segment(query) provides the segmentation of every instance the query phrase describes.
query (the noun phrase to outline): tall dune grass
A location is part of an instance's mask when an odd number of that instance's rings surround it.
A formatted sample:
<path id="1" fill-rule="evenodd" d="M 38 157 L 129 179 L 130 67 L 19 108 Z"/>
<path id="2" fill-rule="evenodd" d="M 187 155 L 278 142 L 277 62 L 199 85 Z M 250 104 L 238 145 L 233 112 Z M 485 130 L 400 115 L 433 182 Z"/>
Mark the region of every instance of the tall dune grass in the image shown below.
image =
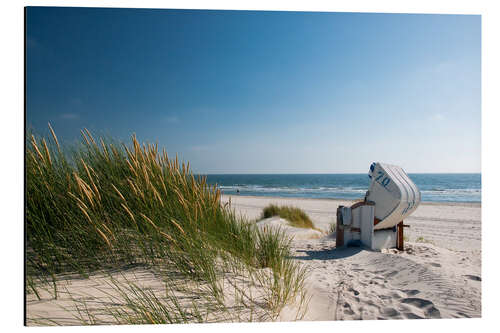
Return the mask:
<path id="1" fill-rule="evenodd" d="M 279 216 L 284 219 L 288 220 L 288 221 L 292 226 L 300 228 L 310 228 L 315 229 L 314 225 L 309 216 L 302 210 L 300 208 L 288 206 L 279 206 L 271 204 L 264 208 L 262 213 L 261 218 L 268 218 L 274 216 Z"/>
<path id="2" fill-rule="evenodd" d="M 206 183 L 206 177 L 195 177 L 190 170 L 190 166 L 168 156 L 165 150 L 160 151 L 157 145 L 139 143 L 134 135 L 130 145 L 111 143 L 101 139 L 95 139 L 88 130 L 82 131 L 82 144 L 69 153 L 62 149 L 55 133 L 49 124 L 51 136 L 44 139 L 31 134 L 27 139 L 26 164 L 26 203 L 27 259 L 26 268 L 28 288 L 36 293 L 36 281 L 52 281 L 57 298 L 57 280 L 62 274 L 77 273 L 84 277 L 95 271 L 139 264 L 161 269 L 166 273 L 166 281 L 173 274 L 194 281 L 207 287 L 215 302 L 224 304 L 224 291 L 221 283 L 228 272 L 244 275 L 254 275 L 269 289 L 269 309 L 275 315 L 283 305 L 292 300 L 301 290 L 305 272 L 289 260 L 289 239 L 283 234 L 271 231 L 260 231 L 251 224 L 240 218 L 228 207 L 221 206 L 219 189 Z M 267 280 L 262 278 L 262 267 L 271 269 L 273 277 Z M 145 297 L 150 294 L 133 289 L 137 294 Z M 162 317 L 159 313 L 150 323 L 155 323 Z M 140 323 L 147 322 L 147 316 L 141 316 Z"/>

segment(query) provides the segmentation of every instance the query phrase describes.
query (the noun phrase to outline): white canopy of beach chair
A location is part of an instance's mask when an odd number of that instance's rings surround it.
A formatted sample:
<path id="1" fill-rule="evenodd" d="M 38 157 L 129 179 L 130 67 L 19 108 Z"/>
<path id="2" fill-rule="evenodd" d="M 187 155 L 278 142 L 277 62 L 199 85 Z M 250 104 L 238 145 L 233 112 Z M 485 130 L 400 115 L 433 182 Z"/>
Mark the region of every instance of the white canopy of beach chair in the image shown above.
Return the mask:
<path id="1" fill-rule="evenodd" d="M 371 201 L 375 203 L 375 218 L 381 221 L 374 226 L 375 230 L 393 227 L 415 211 L 421 200 L 421 193 L 417 187 L 401 167 L 382 163 L 373 163 L 370 167 L 369 177 L 371 178 L 371 183 L 366 196 L 366 201 Z"/>

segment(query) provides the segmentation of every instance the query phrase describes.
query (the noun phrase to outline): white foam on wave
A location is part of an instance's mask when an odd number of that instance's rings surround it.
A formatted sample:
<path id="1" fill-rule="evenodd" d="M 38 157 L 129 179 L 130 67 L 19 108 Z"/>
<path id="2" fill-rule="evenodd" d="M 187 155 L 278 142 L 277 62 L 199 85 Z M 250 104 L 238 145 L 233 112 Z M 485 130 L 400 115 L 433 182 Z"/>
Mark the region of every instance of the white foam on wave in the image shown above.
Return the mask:
<path id="1" fill-rule="evenodd" d="M 264 192 L 262 193 L 271 192 L 298 193 L 365 193 L 366 189 L 355 188 L 349 187 L 267 187 L 259 185 L 247 185 L 243 186 L 229 185 L 223 185 L 218 187 L 222 190 L 236 190 L 254 192 Z"/>
<path id="2" fill-rule="evenodd" d="M 366 192 L 366 188 L 346 186 L 318 186 L 304 187 L 282 186 L 246 185 L 219 185 L 218 188 L 224 192 L 238 192 L 245 195 L 273 195 L 278 196 L 282 195 L 287 196 L 321 197 L 344 198 L 361 198 Z M 481 202 L 481 189 L 475 188 L 455 189 L 447 189 L 434 188 L 430 189 L 420 189 L 423 201 L 456 202 Z"/>

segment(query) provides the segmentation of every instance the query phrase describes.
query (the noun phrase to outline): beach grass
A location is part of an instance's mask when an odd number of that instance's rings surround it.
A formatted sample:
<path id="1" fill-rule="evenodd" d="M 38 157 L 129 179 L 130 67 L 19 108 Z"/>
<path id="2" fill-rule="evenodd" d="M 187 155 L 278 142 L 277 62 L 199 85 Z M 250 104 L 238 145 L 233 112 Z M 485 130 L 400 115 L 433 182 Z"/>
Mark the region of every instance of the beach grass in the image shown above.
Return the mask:
<path id="1" fill-rule="evenodd" d="M 220 204 L 220 192 L 217 187 L 207 184 L 206 177 L 193 175 L 188 164 L 179 162 L 178 157 L 170 158 L 165 150 L 160 151 L 156 144 L 140 144 L 134 134 L 130 145 L 94 138 L 88 130 L 81 131 L 82 143 L 70 149 L 61 147 L 57 137 L 49 123 L 50 137 L 43 138 L 30 134 L 27 138 L 26 165 L 26 272 L 29 291 L 37 294 L 37 285 L 52 283 L 54 298 L 58 296 L 57 283 L 61 276 L 75 273 L 82 277 L 87 277 L 94 272 L 136 265 L 144 265 L 165 273 L 166 289 L 173 283 L 172 276 L 195 282 L 196 288 L 210 291 L 210 302 L 204 302 L 205 306 L 224 309 L 224 283 L 228 272 L 261 282 L 261 286 L 267 290 L 269 317 L 276 316 L 280 308 L 297 296 L 301 289 L 305 273 L 289 259 L 289 240 L 283 233 L 259 229 Z M 126 300 L 129 305 L 138 300 L 137 310 L 156 303 L 151 294 L 130 284 L 127 289 L 138 297 Z M 170 318 L 190 318 L 179 322 L 197 321 L 200 317 L 183 315 L 186 309 L 175 307 L 175 294 L 162 306 L 153 306 L 159 311 L 178 312 Z M 150 322 L 147 315 L 131 316 L 117 316 L 116 323 L 130 323 L 137 317 L 137 323 L 173 322 L 159 312 Z M 202 305 L 193 302 L 190 313 L 202 313 Z M 272 272 L 270 279 L 262 279 L 264 268 Z"/>
<path id="2" fill-rule="evenodd" d="M 261 218 L 267 218 L 275 216 L 279 216 L 289 222 L 291 226 L 301 228 L 315 228 L 313 223 L 307 214 L 302 210 L 300 208 L 288 206 L 279 206 L 271 204 L 264 208 L 262 214 Z"/>
<path id="3" fill-rule="evenodd" d="M 433 242 L 428 239 L 425 238 L 421 236 L 420 236 L 416 238 L 415 241 L 417 243 L 428 243 L 433 244 Z"/>
<path id="4" fill-rule="evenodd" d="M 336 229 L 337 225 L 336 221 L 334 221 L 330 223 L 329 226 L 328 230 L 328 234 L 332 234 L 336 232 Z"/>

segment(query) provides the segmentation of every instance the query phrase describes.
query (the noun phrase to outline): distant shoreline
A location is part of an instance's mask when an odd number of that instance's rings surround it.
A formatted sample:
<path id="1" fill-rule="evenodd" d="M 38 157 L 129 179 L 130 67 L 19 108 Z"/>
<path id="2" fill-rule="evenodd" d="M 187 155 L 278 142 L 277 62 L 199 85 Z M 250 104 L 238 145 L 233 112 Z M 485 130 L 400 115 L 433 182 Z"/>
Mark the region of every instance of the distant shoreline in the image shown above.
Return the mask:
<path id="1" fill-rule="evenodd" d="M 198 173 L 194 174 L 195 177 L 202 176 L 209 176 L 207 177 L 214 176 L 284 176 L 307 175 L 367 175 L 367 172 L 361 172 L 357 173 L 207 173 L 209 174 Z M 408 175 L 482 175 L 482 172 L 455 172 L 445 173 L 441 172 L 431 173 L 413 173 L 409 172 Z"/>
<path id="2" fill-rule="evenodd" d="M 303 198 L 349 200 L 361 200 L 370 186 L 370 179 L 364 174 L 351 174 L 311 175 L 305 174 L 301 175 L 216 175 L 208 176 L 207 183 L 217 186 L 225 194 L 232 195 L 263 196 L 287 198 Z M 481 203 L 481 174 L 409 174 L 412 180 L 420 191 L 422 202 L 457 203 Z"/>
<path id="3" fill-rule="evenodd" d="M 267 195 L 248 195 L 232 194 L 228 194 L 221 192 L 221 195 L 228 198 L 231 197 L 252 198 L 257 199 L 261 198 L 278 199 L 305 200 L 320 201 L 322 200 L 336 202 L 340 201 L 345 202 L 354 202 L 362 200 L 362 198 L 358 199 L 336 198 L 321 198 L 299 197 L 273 196 Z M 457 206 L 464 206 L 481 207 L 482 202 L 455 201 L 454 201 L 422 201 L 419 205 L 434 205 Z"/>

